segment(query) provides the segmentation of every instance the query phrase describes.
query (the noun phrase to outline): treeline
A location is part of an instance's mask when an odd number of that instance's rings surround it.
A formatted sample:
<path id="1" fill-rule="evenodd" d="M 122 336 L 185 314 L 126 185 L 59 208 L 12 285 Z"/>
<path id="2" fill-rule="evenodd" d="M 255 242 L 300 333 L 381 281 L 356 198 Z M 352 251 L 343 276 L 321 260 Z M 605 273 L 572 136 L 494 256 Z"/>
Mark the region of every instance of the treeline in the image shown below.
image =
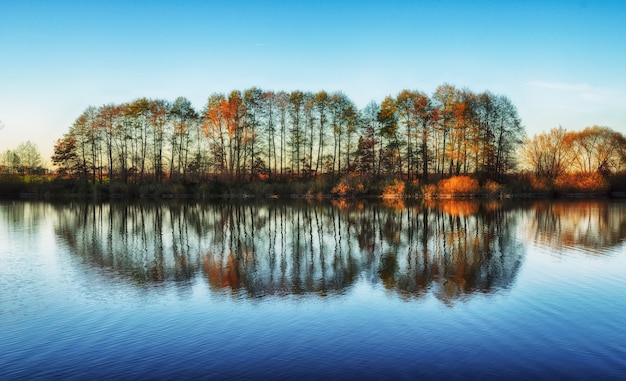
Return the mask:
<path id="1" fill-rule="evenodd" d="M 403 90 L 395 96 L 388 96 L 380 103 L 372 102 L 360 110 L 349 97 L 340 92 L 267 91 L 257 88 L 211 95 L 202 110 L 196 110 L 186 98 L 181 97 L 172 102 L 160 99 L 141 98 L 127 103 L 88 107 L 55 145 L 52 160 L 61 176 L 79 178 L 94 184 L 121 183 L 141 184 L 171 182 L 200 183 L 217 179 L 230 184 L 301 179 L 329 178 L 334 181 L 348 175 L 358 175 L 364 179 L 428 180 L 433 174 L 439 178 L 453 175 L 470 174 L 497 181 L 516 166 L 516 151 L 526 136 L 516 108 L 506 96 L 485 92 L 477 93 L 444 83 L 431 95 L 419 91 Z"/>
<path id="2" fill-rule="evenodd" d="M 520 150 L 522 161 L 529 172 L 528 176 L 533 190 L 555 190 L 563 192 L 571 191 L 578 192 L 600 192 L 607 191 L 611 187 L 624 189 L 624 178 L 619 179 L 620 184 L 615 184 L 617 178 L 613 175 L 613 184 L 609 183 L 610 175 L 621 173 L 623 176 L 626 162 L 626 138 L 622 134 L 604 126 L 592 126 L 579 131 L 568 131 L 561 127 L 534 136 L 526 139 Z"/>

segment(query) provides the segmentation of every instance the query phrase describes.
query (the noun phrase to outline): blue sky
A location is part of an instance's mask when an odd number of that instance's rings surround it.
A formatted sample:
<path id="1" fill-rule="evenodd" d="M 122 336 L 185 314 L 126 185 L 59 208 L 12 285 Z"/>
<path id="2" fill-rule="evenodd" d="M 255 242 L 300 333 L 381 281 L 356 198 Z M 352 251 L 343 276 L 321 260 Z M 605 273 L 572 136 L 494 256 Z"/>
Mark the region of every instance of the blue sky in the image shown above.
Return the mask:
<path id="1" fill-rule="evenodd" d="M 241 1 L 4 1 L 0 2 L 0 118 L 5 126 L 0 132 L 0 153 L 27 140 L 35 142 L 48 162 L 54 144 L 87 106 L 130 101 L 139 97 L 174 99 L 184 95 L 200 110 L 210 94 L 253 87 L 276 90 L 343 91 L 361 107 L 407 88 L 432 93 L 440 84 L 449 83 L 464 88 L 507 95 L 516 106 L 530 136 L 560 125 L 574 131 L 598 123 L 626 134 L 626 1 Z"/>

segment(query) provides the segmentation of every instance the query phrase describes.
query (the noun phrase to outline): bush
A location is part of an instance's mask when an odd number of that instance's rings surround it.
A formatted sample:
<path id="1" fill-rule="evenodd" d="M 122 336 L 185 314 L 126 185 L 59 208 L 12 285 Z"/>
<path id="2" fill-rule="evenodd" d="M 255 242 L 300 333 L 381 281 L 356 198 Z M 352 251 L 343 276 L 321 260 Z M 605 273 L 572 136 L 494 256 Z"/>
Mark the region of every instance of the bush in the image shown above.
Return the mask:
<path id="1" fill-rule="evenodd" d="M 383 187 L 382 198 L 399 198 L 404 196 L 405 190 L 405 182 L 400 180 L 394 180 L 392 183 Z"/>
<path id="2" fill-rule="evenodd" d="M 501 192 L 503 187 L 499 184 L 491 180 L 487 180 L 483 186 L 483 191 L 488 194 L 497 194 Z"/>
<path id="3" fill-rule="evenodd" d="M 480 189 L 479 185 L 477 180 L 472 178 L 468 176 L 454 176 L 447 179 L 440 180 L 437 186 L 439 193 L 443 194 L 462 195 L 472 194 L 477 193 Z"/>
<path id="4" fill-rule="evenodd" d="M 436 185 L 432 184 L 428 184 L 428 185 L 423 186 L 421 190 L 422 193 L 425 198 L 431 198 L 435 196 L 436 196 L 437 190 L 437 189 Z"/>
<path id="5" fill-rule="evenodd" d="M 342 178 L 338 184 L 331 189 L 331 193 L 339 197 L 343 197 L 352 196 L 356 194 L 366 194 L 368 190 L 359 177 L 354 175 L 349 175 Z"/>
<path id="6" fill-rule="evenodd" d="M 559 176 L 555 181 L 555 189 L 560 192 L 591 193 L 606 192 L 609 190 L 609 183 L 601 174 L 597 172 L 591 173 L 570 173 Z"/>

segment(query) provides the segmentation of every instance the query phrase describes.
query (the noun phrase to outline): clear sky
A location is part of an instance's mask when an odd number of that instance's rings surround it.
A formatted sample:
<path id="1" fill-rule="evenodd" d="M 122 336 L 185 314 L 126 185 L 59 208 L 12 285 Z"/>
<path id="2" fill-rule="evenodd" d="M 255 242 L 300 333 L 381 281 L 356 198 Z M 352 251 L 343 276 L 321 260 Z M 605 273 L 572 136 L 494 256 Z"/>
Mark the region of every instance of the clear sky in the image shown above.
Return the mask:
<path id="1" fill-rule="evenodd" d="M 140 97 L 169 99 L 184 95 L 200 110 L 210 94 L 255 86 L 269 90 L 342 91 L 361 107 L 407 88 L 431 93 L 443 82 L 478 92 L 485 90 L 508 96 L 516 106 L 530 136 L 560 125 L 573 131 L 598 123 L 626 134 L 626 0 L 582 1 L 479 1 L 157 1 L 129 0 L 123 1 L 1 0 L 0 5 L 0 118 L 5 126 L 0 132 L 0 153 L 28 140 L 36 143 L 48 164 L 53 146 L 86 107 L 130 101 Z"/>

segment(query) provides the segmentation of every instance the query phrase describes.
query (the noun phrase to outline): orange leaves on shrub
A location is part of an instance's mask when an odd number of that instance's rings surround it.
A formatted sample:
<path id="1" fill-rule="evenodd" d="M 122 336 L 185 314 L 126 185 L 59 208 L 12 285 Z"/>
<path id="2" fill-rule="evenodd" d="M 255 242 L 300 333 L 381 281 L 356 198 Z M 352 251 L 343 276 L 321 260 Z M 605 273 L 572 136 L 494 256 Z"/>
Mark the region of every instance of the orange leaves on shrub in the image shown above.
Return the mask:
<path id="1" fill-rule="evenodd" d="M 398 180 L 394 180 L 392 184 L 385 186 L 383 189 L 382 197 L 385 198 L 398 198 L 403 197 L 403 196 L 405 192 L 405 182 L 403 181 Z"/>
<path id="2" fill-rule="evenodd" d="M 339 197 L 345 197 L 357 194 L 363 194 L 367 193 L 366 187 L 362 182 L 358 176 L 354 175 L 348 175 L 340 180 L 338 184 L 331 189 L 331 193 Z"/>
<path id="3" fill-rule="evenodd" d="M 579 192 L 583 193 L 604 192 L 608 191 L 609 187 L 608 181 L 598 172 L 593 172 L 591 173 L 579 173 L 575 174 L 571 173 L 564 174 L 558 177 L 555 181 L 555 186 L 558 191 L 563 192 Z"/>
<path id="4" fill-rule="evenodd" d="M 468 176 L 453 176 L 453 177 L 439 181 L 438 185 L 437 185 L 439 193 L 444 194 L 461 195 L 477 193 L 480 189 L 478 181 Z"/>
<path id="5" fill-rule="evenodd" d="M 422 193 L 425 198 L 428 198 L 435 197 L 437 193 L 437 187 L 433 184 L 428 184 L 422 187 Z"/>

